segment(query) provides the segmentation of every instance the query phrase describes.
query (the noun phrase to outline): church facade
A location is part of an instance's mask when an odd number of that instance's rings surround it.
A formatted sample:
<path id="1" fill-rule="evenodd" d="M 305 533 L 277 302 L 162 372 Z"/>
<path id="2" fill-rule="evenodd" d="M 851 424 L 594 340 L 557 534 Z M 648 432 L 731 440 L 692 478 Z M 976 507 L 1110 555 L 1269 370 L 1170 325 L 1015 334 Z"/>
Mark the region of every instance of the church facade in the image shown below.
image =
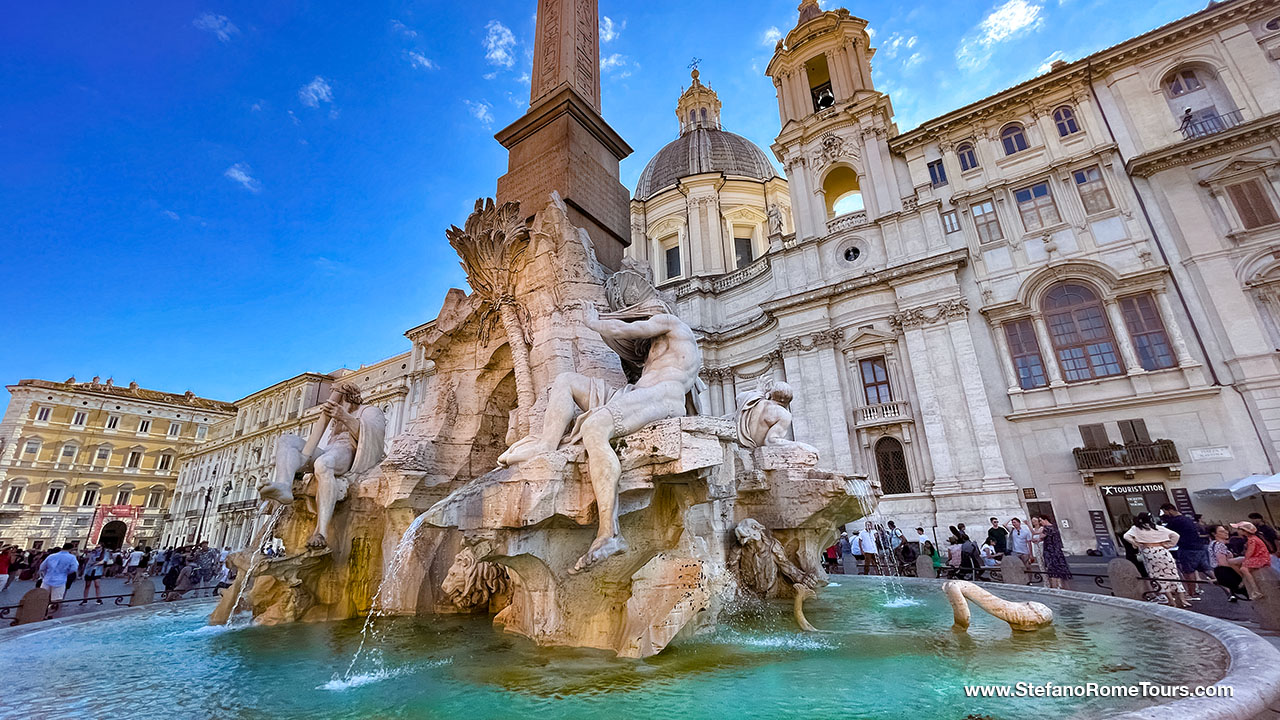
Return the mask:
<path id="1" fill-rule="evenodd" d="M 900 133 L 894 122 L 891 98 L 874 89 L 866 20 L 804 0 L 796 26 L 780 40 L 766 72 L 777 89 L 780 130 L 771 148 L 787 176 L 779 178 L 758 147 L 719 128 L 719 99 L 697 76 L 678 102 L 680 136 L 649 162 L 633 195 L 630 259 L 647 265 L 703 341 L 706 409 L 730 414 L 736 395 L 772 378 L 794 386 L 795 436 L 817 447 L 831 465 L 869 474 L 885 489 L 880 513 L 904 527 L 988 526 L 987 519 L 1046 513 L 1058 519 L 1068 551 L 1082 552 L 1127 530 L 1133 514 L 1170 502 L 1219 522 L 1268 511 L 1259 498 L 1236 502 L 1221 488 L 1238 478 L 1280 470 L 1280 60 L 1280 11 L 1269 1 L 1229 0 L 1077 61 Z"/>

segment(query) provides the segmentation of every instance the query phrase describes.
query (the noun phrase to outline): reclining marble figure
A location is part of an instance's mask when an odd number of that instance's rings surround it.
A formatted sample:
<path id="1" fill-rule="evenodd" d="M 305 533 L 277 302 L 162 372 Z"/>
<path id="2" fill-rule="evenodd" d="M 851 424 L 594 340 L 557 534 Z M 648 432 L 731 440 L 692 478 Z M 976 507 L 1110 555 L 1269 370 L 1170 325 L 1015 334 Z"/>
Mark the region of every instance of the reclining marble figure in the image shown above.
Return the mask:
<path id="1" fill-rule="evenodd" d="M 768 381 L 757 391 L 739 393 L 736 399 L 737 407 L 737 427 L 739 444 L 747 448 L 755 448 L 765 446 L 784 446 L 797 447 L 817 452 L 812 447 L 791 439 L 792 417 L 789 406 L 793 398 L 793 391 L 789 384 L 779 381 Z"/>
<path id="2" fill-rule="evenodd" d="M 352 383 L 344 382 L 337 387 L 333 396 L 322 405 L 322 412 L 316 422 L 327 427 L 327 443 L 321 438 L 322 449 L 307 453 L 308 440 L 296 435 L 283 435 L 278 439 L 273 477 L 270 482 L 262 481 L 257 489 L 262 499 L 288 505 L 294 501 L 293 484 L 298 473 L 310 470 L 316 481 L 316 529 L 307 542 L 309 548 L 324 548 L 328 546 L 327 536 L 336 504 L 346 497 L 351 476 L 367 471 L 377 465 L 384 458 L 385 416 L 377 406 L 363 404 L 360 389 Z"/>
<path id="3" fill-rule="evenodd" d="M 500 464 L 510 466 L 580 441 L 584 447 L 599 518 L 598 534 L 587 552 L 578 560 L 571 572 L 579 572 L 629 548 L 620 531 L 617 504 L 621 464 L 611 442 L 656 421 L 685 415 L 691 404 L 686 400 L 697 383 L 702 357 L 693 330 L 673 313 L 646 278 L 635 270 L 623 270 L 611 275 L 604 288 L 611 311 L 601 315 L 593 304 L 584 304 L 586 326 L 600 334 L 605 343 L 618 354 L 631 384 L 611 388 L 604 380 L 570 372 L 560 374 L 553 380 L 540 434 L 531 435 L 513 444 L 499 459 Z"/>

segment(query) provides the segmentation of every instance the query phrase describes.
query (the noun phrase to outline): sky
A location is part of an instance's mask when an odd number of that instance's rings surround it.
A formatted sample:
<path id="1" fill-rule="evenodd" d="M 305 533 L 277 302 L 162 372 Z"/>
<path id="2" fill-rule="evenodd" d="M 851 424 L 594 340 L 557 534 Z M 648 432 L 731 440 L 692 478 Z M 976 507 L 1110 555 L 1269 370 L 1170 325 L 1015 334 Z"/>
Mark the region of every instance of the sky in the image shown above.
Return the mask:
<path id="1" fill-rule="evenodd" d="M 507 157 L 492 135 L 523 114 L 528 101 L 536 2 L 529 0 L 464 3 L 386 1 L 224 2 L 153 1 L 130 3 L 11 3 L 0 31 L 0 305 L 8 319 L 0 348 L 0 382 L 101 378 L 232 401 L 299 373 L 370 364 L 410 348 L 403 332 L 436 316 L 448 288 L 466 284 L 443 230 L 463 223 L 476 198 L 492 194 Z M 891 98 L 900 131 L 1034 76 L 1056 58 L 1075 59 L 1202 8 L 1206 0 L 939 0 L 853 3 L 850 11 L 869 20 L 874 36 L 873 80 Z M 767 149 L 779 128 L 774 88 L 763 73 L 777 39 L 796 24 L 796 0 L 599 2 L 604 117 L 636 150 L 622 165 L 622 182 L 632 189 L 647 160 L 676 135 L 675 102 L 688 81 L 690 59 L 700 58 L 701 77 L 723 100 L 722 125 Z"/>

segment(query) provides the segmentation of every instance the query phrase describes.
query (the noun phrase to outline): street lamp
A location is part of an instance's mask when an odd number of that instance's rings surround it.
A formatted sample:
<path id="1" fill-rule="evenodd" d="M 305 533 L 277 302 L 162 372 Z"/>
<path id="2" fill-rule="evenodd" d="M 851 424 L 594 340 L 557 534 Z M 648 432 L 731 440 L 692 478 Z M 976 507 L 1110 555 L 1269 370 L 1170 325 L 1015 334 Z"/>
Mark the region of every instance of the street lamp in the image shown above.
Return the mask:
<path id="1" fill-rule="evenodd" d="M 204 501 L 204 506 L 199 524 L 198 523 L 197 535 L 195 543 L 197 546 L 200 544 L 204 523 L 208 508 L 211 502 L 213 489 L 211 484 L 206 490 Z"/>

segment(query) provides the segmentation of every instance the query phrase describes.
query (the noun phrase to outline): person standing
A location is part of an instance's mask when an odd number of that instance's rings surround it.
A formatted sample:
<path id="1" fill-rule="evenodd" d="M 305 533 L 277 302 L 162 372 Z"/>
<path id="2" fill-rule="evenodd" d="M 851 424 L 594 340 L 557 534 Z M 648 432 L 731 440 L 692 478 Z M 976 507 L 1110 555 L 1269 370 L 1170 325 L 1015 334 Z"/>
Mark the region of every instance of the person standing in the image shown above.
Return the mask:
<path id="1" fill-rule="evenodd" d="M 81 605 L 88 604 L 88 594 L 91 584 L 95 592 L 97 604 L 102 604 L 101 596 L 100 581 L 104 574 L 109 553 L 105 547 L 100 543 L 88 553 L 85 559 L 83 574 L 83 595 Z"/>
<path id="2" fill-rule="evenodd" d="M 0 549 L 0 591 L 8 587 L 10 576 L 10 572 L 13 559 L 14 548 L 10 546 L 6 546 Z"/>
<path id="3" fill-rule="evenodd" d="M 50 601 L 55 603 L 63 601 L 68 580 L 74 577 L 79 568 L 79 562 L 71 552 L 75 543 L 67 542 L 62 547 L 60 551 L 49 555 L 39 566 L 39 572 L 45 586 L 50 592 Z"/>
<path id="4" fill-rule="evenodd" d="M 1270 564 L 1271 555 L 1256 526 L 1251 522 L 1247 522 L 1233 523 L 1232 527 L 1244 533 L 1246 538 L 1246 546 L 1244 556 L 1232 558 L 1228 561 L 1232 568 L 1238 570 L 1243 577 L 1245 585 L 1248 590 L 1250 598 L 1256 600 L 1264 597 L 1253 575 L 1253 571 L 1266 567 Z"/>
<path id="5" fill-rule="evenodd" d="M 888 542 L 894 563 L 902 562 L 902 552 L 905 541 L 905 537 L 901 529 L 897 528 L 894 521 L 891 520 L 887 522 L 888 534 Z"/>
<path id="6" fill-rule="evenodd" d="M 1037 529 L 1035 541 L 1041 543 L 1044 569 L 1049 579 L 1049 587 L 1056 589 L 1065 589 L 1065 581 L 1070 580 L 1072 576 L 1064 553 L 1060 531 L 1051 519 L 1044 515 L 1037 515 L 1032 517 Z"/>
<path id="7" fill-rule="evenodd" d="M 1255 512 L 1248 515 L 1248 521 L 1253 524 L 1257 531 L 1256 533 L 1264 543 L 1271 554 L 1275 554 L 1280 551 L 1280 535 L 1274 527 L 1264 522 L 1264 517 L 1259 513 Z"/>
<path id="8" fill-rule="evenodd" d="M 1219 585 L 1226 588 L 1230 591 L 1229 602 L 1237 602 L 1239 598 L 1249 599 L 1247 590 L 1242 587 L 1243 579 L 1239 572 L 1230 566 L 1230 561 L 1234 556 L 1226 543 L 1231 535 L 1225 526 L 1212 525 L 1207 529 L 1210 539 L 1208 548 L 1214 576 Z"/>
<path id="9" fill-rule="evenodd" d="M 125 585 L 130 584 L 139 578 L 141 571 L 141 566 L 146 553 L 139 547 L 135 547 L 129 554 L 126 566 Z"/>
<path id="10" fill-rule="evenodd" d="M 993 517 L 990 520 L 991 527 L 987 530 L 987 539 L 990 543 L 997 557 L 1001 557 L 1007 553 L 1007 541 L 1009 533 L 1005 528 L 1001 527 L 997 518 Z"/>
<path id="11" fill-rule="evenodd" d="M 1008 547 L 1011 553 L 1018 557 L 1029 567 L 1033 561 L 1031 546 L 1033 535 L 1030 529 L 1023 525 L 1020 519 L 1015 517 L 1011 519 L 1009 528 Z"/>
<path id="12" fill-rule="evenodd" d="M 923 527 L 917 527 L 915 530 L 915 535 L 909 543 L 913 544 L 917 555 L 924 554 L 924 542 L 931 542 L 925 532 Z"/>
<path id="13" fill-rule="evenodd" d="M 1124 541 L 1136 547 L 1150 576 L 1158 591 L 1165 595 L 1168 604 L 1174 607 L 1187 608 L 1191 604 L 1187 601 L 1184 584 L 1174 579 L 1177 575 L 1177 566 L 1168 549 L 1177 544 L 1179 537 L 1171 528 L 1158 526 L 1149 512 L 1141 512 L 1134 518 L 1133 526 L 1123 534 Z"/>
<path id="14" fill-rule="evenodd" d="M 847 531 L 842 531 L 837 542 L 837 546 L 839 551 L 840 561 L 842 568 L 844 565 L 844 558 L 851 555 L 851 546 L 849 537 Z"/>
<path id="15" fill-rule="evenodd" d="M 880 567 L 878 555 L 879 549 L 877 534 L 871 521 L 866 521 L 864 530 L 859 533 L 858 540 L 863 558 L 863 575 L 870 575 L 872 567 L 876 569 L 876 574 L 880 574 Z"/>
<path id="16" fill-rule="evenodd" d="M 1177 545 L 1178 552 L 1176 561 L 1179 572 L 1186 583 L 1191 597 L 1198 597 L 1202 594 L 1195 588 L 1195 581 L 1200 580 L 1196 573 L 1201 573 L 1206 581 L 1212 576 L 1213 567 L 1210 561 L 1207 541 L 1201 534 L 1201 526 L 1191 517 L 1180 513 L 1172 503 L 1165 503 L 1160 507 L 1161 519 L 1166 527 L 1178 534 L 1179 538 Z"/>

